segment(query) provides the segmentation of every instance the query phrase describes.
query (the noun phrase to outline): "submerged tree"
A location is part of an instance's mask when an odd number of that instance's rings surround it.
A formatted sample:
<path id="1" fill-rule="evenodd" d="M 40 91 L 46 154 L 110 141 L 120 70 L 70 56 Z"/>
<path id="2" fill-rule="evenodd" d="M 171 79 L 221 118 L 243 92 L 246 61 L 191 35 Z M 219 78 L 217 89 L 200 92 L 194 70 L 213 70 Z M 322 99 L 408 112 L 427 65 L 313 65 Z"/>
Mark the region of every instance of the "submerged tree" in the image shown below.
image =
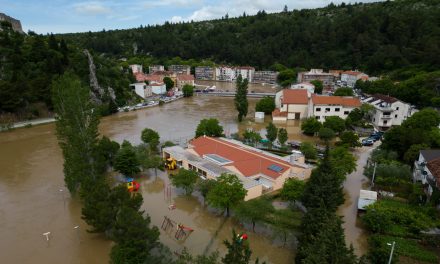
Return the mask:
<path id="1" fill-rule="evenodd" d="M 271 202 L 271 200 L 266 197 L 261 197 L 244 202 L 239 205 L 234 211 L 237 217 L 243 221 L 248 221 L 252 223 L 252 229 L 255 233 L 255 227 L 256 223 L 265 221 L 268 215 L 275 210 Z"/>
<path id="2" fill-rule="evenodd" d="M 222 174 L 219 178 L 218 176 L 216 183 L 209 192 L 207 196 L 208 203 L 214 207 L 226 209 L 226 214 L 229 218 L 229 213 L 230 207 L 236 205 L 240 202 L 243 201 L 247 193 L 247 189 L 244 189 L 243 185 L 236 175 L 230 174 Z"/>
<path id="3" fill-rule="evenodd" d="M 97 142 L 99 118 L 89 97 L 90 93 L 88 88 L 81 85 L 81 81 L 72 72 L 67 72 L 52 83 L 52 96 L 56 113 L 56 128 L 59 144 L 63 152 L 64 160 L 64 168 L 65 182 L 70 192 L 75 192 L 79 186 L 88 182 L 95 180 L 100 176 L 99 169 L 96 168 L 96 152 L 95 150 Z"/>
<path id="4" fill-rule="evenodd" d="M 236 81 L 236 86 L 235 105 L 238 112 L 238 121 L 241 122 L 243 118 L 247 116 L 248 110 L 248 102 L 247 98 L 248 86 L 248 81 L 247 79 L 243 79 L 241 75 L 239 75 Z"/>

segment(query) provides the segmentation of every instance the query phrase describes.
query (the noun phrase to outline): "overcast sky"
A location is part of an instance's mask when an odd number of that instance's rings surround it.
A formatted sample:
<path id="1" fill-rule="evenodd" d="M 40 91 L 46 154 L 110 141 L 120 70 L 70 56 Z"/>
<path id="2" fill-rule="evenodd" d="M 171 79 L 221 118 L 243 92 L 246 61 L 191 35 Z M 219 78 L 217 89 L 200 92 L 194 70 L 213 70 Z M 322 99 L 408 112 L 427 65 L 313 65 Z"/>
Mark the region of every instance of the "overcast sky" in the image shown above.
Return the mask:
<path id="1" fill-rule="evenodd" d="M 261 10 L 268 12 L 280 12 L 286 4 L 289 10 L 296 9 L 323 7 L 332 2 L 337 4 L 345 1 L 339 0 L 221 0 L 141 0 L 137 1 L 127 0 L 104 0 L 88 1 L 66 0 L 0 0 L 0 12 L 1 12 L 20 20 L 25 31 L 32 30 L 38 33 L 60 33 L 94 31 L 99 31 L 103 29 L 121 29 L 137 27 L 141 25 L 162 24 L 166 21 L 177 22 L 177 21 L 204 20 L 219 18 L 228 13 L 230 18 L 244 13 L 254 14 Z M 372 2 L 376 0 L 364 0 L 361 2 Z M 348 2 L 360 2 L 353 0 L 344 0 Z"/>

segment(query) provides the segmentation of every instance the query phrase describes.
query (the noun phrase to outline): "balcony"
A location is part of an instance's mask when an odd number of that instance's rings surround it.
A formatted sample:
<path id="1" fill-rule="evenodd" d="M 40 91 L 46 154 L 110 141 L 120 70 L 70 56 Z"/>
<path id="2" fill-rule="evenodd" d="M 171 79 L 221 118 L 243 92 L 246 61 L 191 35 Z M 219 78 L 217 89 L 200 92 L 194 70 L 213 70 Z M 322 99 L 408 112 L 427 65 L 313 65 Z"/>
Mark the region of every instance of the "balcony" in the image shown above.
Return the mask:
<path id="1" fill-rule="evenodd" d="M 380 118 L 383 119 L 392 119 L 392 116 L 390 115 L 384 115 Z"/>

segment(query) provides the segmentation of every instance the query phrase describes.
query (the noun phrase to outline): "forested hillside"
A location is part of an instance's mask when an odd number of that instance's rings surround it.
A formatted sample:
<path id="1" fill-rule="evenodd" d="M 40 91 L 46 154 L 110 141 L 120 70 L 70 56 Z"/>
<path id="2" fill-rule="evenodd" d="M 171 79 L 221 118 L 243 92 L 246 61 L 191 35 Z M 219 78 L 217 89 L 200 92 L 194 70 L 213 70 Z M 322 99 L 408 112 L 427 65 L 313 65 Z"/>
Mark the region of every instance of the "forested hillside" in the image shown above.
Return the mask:
<path id="1" fill-rule="evenodd" d="M 51 35 L 47 36 L 38 35 L 32 32 L 26 35 L 13 31 L 10 23 L 1 21 L 0 41 L 0 121 L 8 122 L 17 120 L 50 116 L 53 106 L 51 96 L 51 82 L 66 71 L 71 71 L 80 78 L 84 85 L 89 85 L 89 67 L 87 58 L 82 49 L 73 43 L 66 44 L 63 38 Z M 122 70 L 115 60 L 99 56 L 94 56 L 94 62 L 97 68 L 96 73 L 99 84 L 106 93 L 100 99 L 100 109 L 102 114 L 107 114 L 111 111 L 115 111 L 116 105 L 124 105 L 126 100 L 130 98 L 128 87 L 132 77 L 127 68 Z M 114 101 L 108 93 L 108 87 L 112 88 L 116 97 Z M 6 118 L 9 120 L 3 120 L 5 113 L 14 113 Z"/>
<path id="2" fill-rule="evenodd" d="M 398 0 L 367 4 L 342 5 L 336 6 L 332 4 L 325 8 L 268 14 L 261 10 L 255 17 L 244 14 L 238 18 L 225 18 L 211 21 L 173 24 L 167 23 L 161 26 L 150 26 L 127 30 L 104 31 L 93 33 L 69 34 L 64 36 L 68 40 L 99 52 L 108 54 L 130 56 L 136 53 L 163 59 L 177 57 L 184 59 L 210 59 L 218 63 L 228 63 L 240 65 L 252 65 L 260 69 L 266 69 L 276 63 L 280 63 L 290 67 L 359 69 L 371 74 L 378 74 L 411 65 L 418 65 L 427 70 L 432 70 L 440 65 L 440 2 L 436 0 Z"/>

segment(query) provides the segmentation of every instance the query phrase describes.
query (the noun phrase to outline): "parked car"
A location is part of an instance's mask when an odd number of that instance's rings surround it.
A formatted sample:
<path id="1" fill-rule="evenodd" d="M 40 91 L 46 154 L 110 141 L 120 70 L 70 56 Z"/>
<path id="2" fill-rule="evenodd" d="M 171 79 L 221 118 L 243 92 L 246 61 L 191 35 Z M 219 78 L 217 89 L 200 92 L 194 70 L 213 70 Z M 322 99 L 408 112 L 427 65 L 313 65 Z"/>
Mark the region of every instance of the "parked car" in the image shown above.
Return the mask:
<path id="1" fill-rule="evenodd" d="M 374 144 L 374 140 L 373 140 L 369 138 L 365 139 L 362 140 L 362 145 L 365 146 L 372 146 Z"/>

